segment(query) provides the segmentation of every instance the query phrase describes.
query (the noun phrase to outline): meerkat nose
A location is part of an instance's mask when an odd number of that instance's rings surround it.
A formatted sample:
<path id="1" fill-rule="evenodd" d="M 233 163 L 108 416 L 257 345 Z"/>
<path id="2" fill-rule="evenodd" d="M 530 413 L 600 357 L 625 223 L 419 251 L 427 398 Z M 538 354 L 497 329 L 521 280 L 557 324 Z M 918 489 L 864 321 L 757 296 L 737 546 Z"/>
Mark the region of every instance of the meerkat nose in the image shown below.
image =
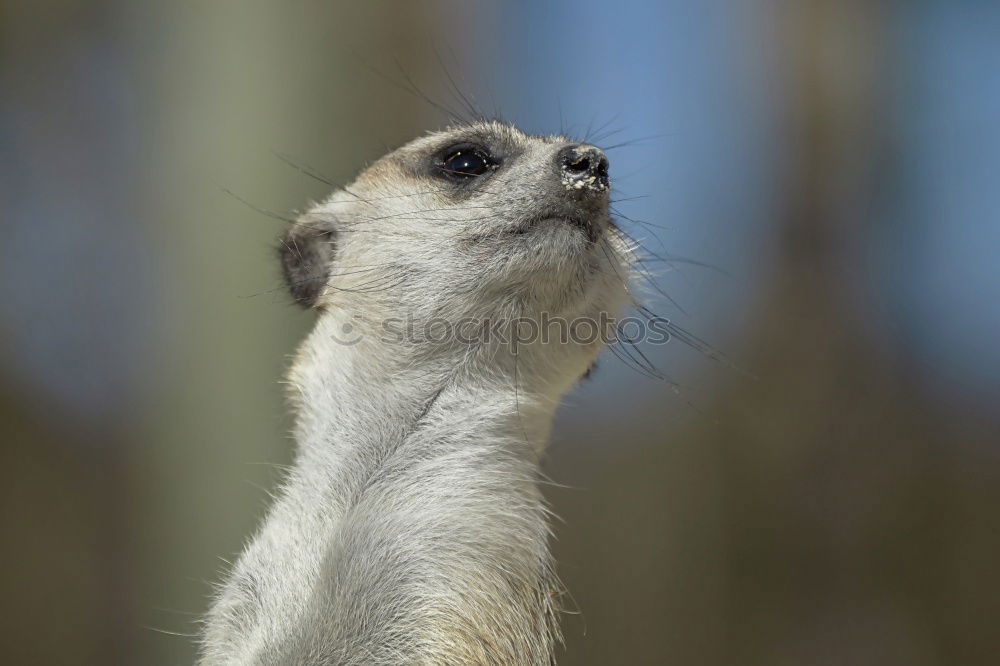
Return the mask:
<path id="1" fill-rule="evenodd" d="M 559 170 L 562 182 L 567 189 L 597 193 L 606 192 L 609 188 L 608 161 L 603 151 L 595 146 L 587 144 L 575 144 L 566 146 L 556 153 L 556 163 Z"/>

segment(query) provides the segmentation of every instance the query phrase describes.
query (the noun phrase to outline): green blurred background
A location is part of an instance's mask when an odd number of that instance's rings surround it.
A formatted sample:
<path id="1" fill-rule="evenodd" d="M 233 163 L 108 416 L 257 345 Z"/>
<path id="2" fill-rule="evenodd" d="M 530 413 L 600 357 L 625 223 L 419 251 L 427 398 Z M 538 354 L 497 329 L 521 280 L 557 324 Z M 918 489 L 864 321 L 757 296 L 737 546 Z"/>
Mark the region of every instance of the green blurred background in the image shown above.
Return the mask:
<path id="1" fill-rule="evenodd" d="M 284 163 L 282 153 L 341 183 L 386 150 L 447 121 L 440 111 L 400 88 L 408 76 L 431 98 L 457 107 L 453 86 L 532 132 L 616 130 L 607 140 L 622 224 L 667 262 L 656 264 L 657 284 L 676 304 L 651 291 L 650 307 L 720 348 L 746 373 L 721 365 L 677 342 L 645 351 L 678 386 L 647 379 L 609 356 L 562 409 L 545 471 L 565 487 L 546 490 L 557 514 L 555 551 L 572 597 L 562 664 L 994 664 L 998 659 L 1000 527 L 1000 289 L 1000 129 L 1000 4 L 967 0 L 722 0 L 615 4 L 603 2 L 158 2 L 43 0 L 0 3 L 0 410 L 2 418 L 2 661 L 9 664 L 184 664 L 193 661 L 193 634 L 219 572 L 253 530 L 291 452 L 281 382 L 288 356 L 311 323 L 281 289 L 273 248 L 282 224 L 241 203 L 282 212 L 304 207 L 330 189 Z"/>

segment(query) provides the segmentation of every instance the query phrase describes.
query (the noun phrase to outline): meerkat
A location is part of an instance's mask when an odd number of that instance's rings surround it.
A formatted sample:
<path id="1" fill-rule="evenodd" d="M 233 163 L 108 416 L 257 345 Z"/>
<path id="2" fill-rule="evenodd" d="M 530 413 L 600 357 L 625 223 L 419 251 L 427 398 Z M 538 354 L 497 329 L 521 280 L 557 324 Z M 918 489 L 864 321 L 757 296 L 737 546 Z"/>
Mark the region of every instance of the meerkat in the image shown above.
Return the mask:
<path id="1" fill-rule="evenodd" d="M 497 121 L 476 121 L 425 135 L 375 161 L 350 184 L 304 213 L 289 228 L 280 249 L 283 272 L 294 300 L 318 313 L 313 331 L 300 347 L 289 374 L 295 421 L 296 458 L 261 527 L 223 581 L 205 622 L 199 663 L 260 665 L 551 664 L 559 641 L 560 588 L 550 553 L 547 508 L 538 486 L 540 462 L 560 397 L 590 369 L 606 337 L 508 336 L 494 322 L 537 322 L 548 315 L 568 322 L 615 317 L 629 301 L 630 246 L 610 218 L 608 160 L 599 148 L 560 136 L 532 136 Z M 422 339 L 412 333 L 431 321 L 464 334 Z"/>

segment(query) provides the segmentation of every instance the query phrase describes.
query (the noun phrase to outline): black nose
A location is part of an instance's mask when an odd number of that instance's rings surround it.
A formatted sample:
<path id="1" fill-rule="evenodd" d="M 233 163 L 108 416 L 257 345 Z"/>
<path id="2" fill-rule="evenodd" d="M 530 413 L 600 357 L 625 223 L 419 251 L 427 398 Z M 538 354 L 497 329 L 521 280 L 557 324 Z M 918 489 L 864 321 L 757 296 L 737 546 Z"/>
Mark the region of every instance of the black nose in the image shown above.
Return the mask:
<path id="1" fill-rule="evenodd" d="M 608 161 L 604 153 L 597 147 L 586 144 L 577 144 L 564 147 L 557 154 L 557 162 L 563 184 L 569 189 L 590 192 L 606 192 L 609 188 Z"/>

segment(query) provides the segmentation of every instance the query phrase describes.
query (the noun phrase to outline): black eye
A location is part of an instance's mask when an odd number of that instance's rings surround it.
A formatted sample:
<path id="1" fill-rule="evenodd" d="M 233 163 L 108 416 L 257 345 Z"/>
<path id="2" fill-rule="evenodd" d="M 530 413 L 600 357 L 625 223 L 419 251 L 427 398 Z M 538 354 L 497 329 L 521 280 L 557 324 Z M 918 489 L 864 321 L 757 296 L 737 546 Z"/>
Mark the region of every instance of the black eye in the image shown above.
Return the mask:
<path id="1" fill-rule="evenodd" d="M 470 147 L 454 150 L 447 155 L 439 167 L 448 176 L 464 179 L 482 175 L 495 166 L 490 157 L 479 149 Z"/>

